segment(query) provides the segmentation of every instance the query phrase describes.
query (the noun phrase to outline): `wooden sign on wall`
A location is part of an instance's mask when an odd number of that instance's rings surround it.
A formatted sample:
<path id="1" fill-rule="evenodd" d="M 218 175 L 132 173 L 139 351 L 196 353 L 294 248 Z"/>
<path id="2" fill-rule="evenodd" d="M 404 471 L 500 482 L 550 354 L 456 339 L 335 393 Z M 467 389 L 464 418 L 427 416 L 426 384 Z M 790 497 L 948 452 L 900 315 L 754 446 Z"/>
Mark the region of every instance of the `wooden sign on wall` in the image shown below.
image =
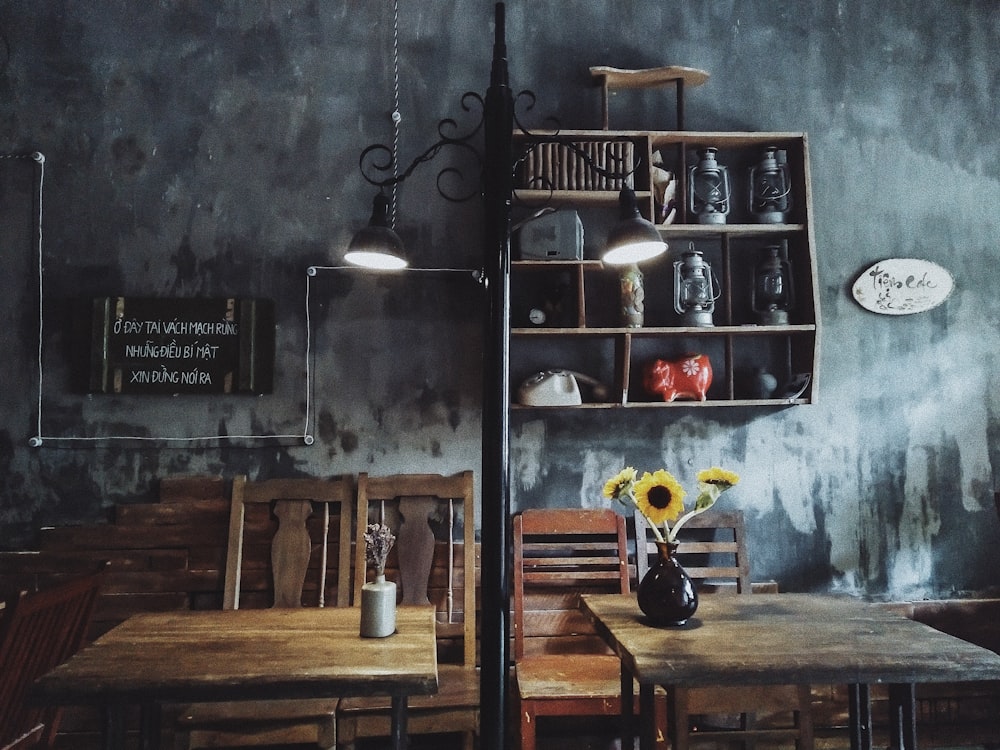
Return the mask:
<path id="1" fill-rule="evenodd" d="M 954 289 L 954 281 L 950 273 L 938 264 L 926 260 L 913 258 L 889 258 L 876 263 L 864 271 L 857 279 L 852 288 L 852 293 L 856 301 L 867 310 L 880 314 L 897 316 L 919 313 L 933 309 L 944 302 Z"/>
<path id="2" fill-rule="evenodd" d="M 271 392 L 273 385 L 275 326 L 272 300 L 225 298 L 214 299 L 109 297 L 93 299 L 89 391 L 95 393 L 141 394 L 262 394 Z"/>

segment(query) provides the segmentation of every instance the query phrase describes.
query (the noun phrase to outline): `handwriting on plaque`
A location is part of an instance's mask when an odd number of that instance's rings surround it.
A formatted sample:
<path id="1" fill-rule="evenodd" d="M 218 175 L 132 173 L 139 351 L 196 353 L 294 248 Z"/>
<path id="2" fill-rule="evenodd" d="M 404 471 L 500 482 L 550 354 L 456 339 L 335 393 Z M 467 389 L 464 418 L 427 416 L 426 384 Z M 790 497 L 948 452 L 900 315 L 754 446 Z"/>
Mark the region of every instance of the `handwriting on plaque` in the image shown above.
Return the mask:
<path id="1" fill-rule="evenodd" d="M 94 299 L 93 304 L 90 369 L 90 391 L 98 393 L 133 394 L 259 394 L 271 392 L 273 383 L 274 337 L 275 330 L 273 304 L 270 300 L 227 298 L 218 299 L 136 298 L 113 297 Z"/>
<path id="2" fill-rule="evenodd" d="M 853 284 L 852 293 L 856 301 L 867 310 L 884 315 L 905 315 L 927 311 L 943 303 L 954 289 L 954 282 L 949 272 L 935 263 L 921 259 L 905 258 L 896 258 L 880 261 L 864 271 Z"/>

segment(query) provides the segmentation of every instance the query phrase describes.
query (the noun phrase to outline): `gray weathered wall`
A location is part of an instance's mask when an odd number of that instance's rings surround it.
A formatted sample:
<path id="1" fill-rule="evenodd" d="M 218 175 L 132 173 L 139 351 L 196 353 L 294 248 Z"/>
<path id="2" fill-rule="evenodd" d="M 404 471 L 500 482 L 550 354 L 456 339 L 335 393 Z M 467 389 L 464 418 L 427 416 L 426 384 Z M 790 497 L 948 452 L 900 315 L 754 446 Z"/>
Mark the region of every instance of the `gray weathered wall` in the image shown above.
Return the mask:
<path id="1" fill-rule="evenodd" d="M 365 223 L 374 191 L 358 175 L 357 157 L 366 144 L 391 138 L 392 4 L 387 0 L 170 2 L 3 0 L 0 11 L 0 152 L 45 154 L 43 265 L 44 339 L 42 448 L 27 447 L 37 430 L 38 266 L 31 224 L 37 165 L 26 159 L 0 159 L 0 240 L 7 272 L 1 277 L 5 384 L 0 396 L 0 547 L 28 544 L 40 524 L 94 521 L 113 502 L 154 497 L 156 479 L 169 473 L 249 473 L 255 476 L 480 468 L 478 292 L 470 277 L 455 274 L 376 281 L 337 272 L 320 273 L 312 282 L 313 446 L 293 438 L 218 441 L 108 440 L 107 436 L 169 437 L 303 434 L 306 414 L 305 267 L 337 262 L 353 230 Z M 718 462 L 741 473 L 743 483 L 721 501 L 748 513 L 755 577 L 776 577 L 787 590 L 840 590 L 882 596 L 931 596 L 998 585 L 994 466 L 999 418 L 994 371 L 1000 303 L 995 292 L 1000 172 L 995 126 L 1000 98 L 1000 9 L 992 0 L 947 2 L 659 2 L 523 0 L 507 4 L 512 86 L 536 91 L 535 121 L 550 113 L 570 127 L 599 127 L 599 96 L 588 84 L 587 66 L 645 67 L 679 63 L 711 71 L 710 83 L 688 94 L 688 128 L 711 130 L 800 130 L 809 132 L 823 328 L 820 404 L 778 411 L 719 409 L 514 416 L 512 473 L 515 506 L 596 504 L 603 480 L 621 464 L 670 469 L 689 485 L 697 469 Z M 75 386 L 79 305 L 91 296 L 263 296 L 277 300 L 278 350 L 275 394 L 261 397 L 115 397 L 82 395 Z M 401 155 L 406 161 L 432 141 L 438 120 L 451 116 L 464 123 L 460 94 L 487 87 L 493 3 L 486 0 L 402 0 L 400 10 Z M 434 167 L 424 167 L 400 191 L 399 227 L 423 266 L 474 267 L 481 230 L 476 203 L 454 206 L 433 192 Z M 865 312 L 849 298 L 850 282 L 870 263 L 886 257 L 924 257 L 950 269 L 958 287 L 946 304 L 930 313 L 894 319 Z M 672 128 L 670 96 L 625 93 L 613 104 L 614 127 Z"/>

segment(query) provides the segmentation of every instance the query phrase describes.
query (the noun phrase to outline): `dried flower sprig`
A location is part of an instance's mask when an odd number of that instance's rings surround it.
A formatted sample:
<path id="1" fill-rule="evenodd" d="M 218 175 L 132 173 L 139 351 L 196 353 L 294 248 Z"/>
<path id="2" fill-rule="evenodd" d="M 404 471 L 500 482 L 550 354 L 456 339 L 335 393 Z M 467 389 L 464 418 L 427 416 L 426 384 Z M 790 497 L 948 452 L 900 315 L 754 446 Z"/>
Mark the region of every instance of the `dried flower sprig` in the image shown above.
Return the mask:
<path id="1" fill-rule="evenodd" d="M 377 575 L 383 576 L 388 555 L 396 539 L 387 525 L 375 523 L 367 525 L 364 537 L 366 548 L 366 560 L 375 567 Z"/>

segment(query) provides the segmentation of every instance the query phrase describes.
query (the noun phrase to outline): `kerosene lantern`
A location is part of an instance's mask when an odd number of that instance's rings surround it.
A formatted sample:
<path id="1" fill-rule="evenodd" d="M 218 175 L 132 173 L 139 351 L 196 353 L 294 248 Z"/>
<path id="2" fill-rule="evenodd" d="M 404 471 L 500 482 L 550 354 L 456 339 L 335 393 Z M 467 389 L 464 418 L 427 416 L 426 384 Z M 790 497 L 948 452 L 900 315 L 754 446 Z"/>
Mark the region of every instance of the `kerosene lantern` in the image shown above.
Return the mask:
<path id="1" fill-rule="evenodd" d="M 710 265 L 705 261 L 701 252 L 694 249 L 693 244 L 689 244 L 689 250 L 683 253 L 681 259 L 674 262 L 674 307 L 676 312 L 681 315 L 682 324 L 687 326 L 702 327 L 710 327 L 714 325 L 713 320 L 715 301 L 719 296 L 717 284 L 714 280 Z"/>
<path id="2" fill-rule="evenodd" d="M 789 261 L 781 256 L 781 248 L 776 245 L 763 248 L 760 260 L 754 269 L 754 281 L 751 294 L 751 304 L 759 322 L 763 325 L 787 325 L 789 321 L 788 311 L 794 306 L 794 295 Z"/>
<path id="3" fill-rule="evenodd" d="M 697 217 L 698 224 L 725 224 L 730 208 L 731 187 L 728 169 L 716 161 L 717 148 L 708 147 L 698 150 L 699 162 L 688 169 L 687 206 L 690 214 Z"/>
<path id="4" fill-rule="evenodd" d="M 758 223 L 786 223 L 791 205 L 791 186 L 786 152 L 772 146 L 766 149 L 759 163 L 751 168 L 749 174 L 749 211 Z"/>

